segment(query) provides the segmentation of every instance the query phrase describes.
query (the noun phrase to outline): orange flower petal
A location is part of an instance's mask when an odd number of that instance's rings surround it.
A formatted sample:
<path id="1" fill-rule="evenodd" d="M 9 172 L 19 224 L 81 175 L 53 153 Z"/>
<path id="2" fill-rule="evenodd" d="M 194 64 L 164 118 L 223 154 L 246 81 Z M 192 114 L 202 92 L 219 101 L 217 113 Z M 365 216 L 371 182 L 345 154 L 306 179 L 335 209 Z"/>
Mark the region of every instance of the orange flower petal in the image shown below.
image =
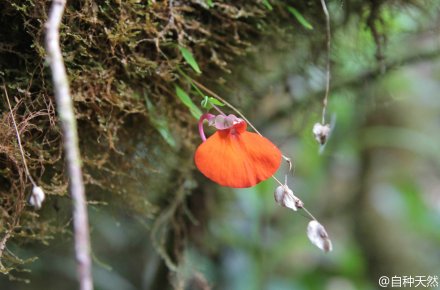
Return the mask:
<path id="1" fill-rule="evenodd" d="M 276 146 L 267 139 L 255 133 L 246 131 L 246 123 L 242 122 L 235 125 L 231 129 L 219 130 L 210 137 L 197 148 L 195 155 L 195 163 L 199 170 L 208 178 L 221 185 L 236 188 L 243 188 L 253 186 L 273 175 L 279 167 L 281 162 L 281 152 Z"/>

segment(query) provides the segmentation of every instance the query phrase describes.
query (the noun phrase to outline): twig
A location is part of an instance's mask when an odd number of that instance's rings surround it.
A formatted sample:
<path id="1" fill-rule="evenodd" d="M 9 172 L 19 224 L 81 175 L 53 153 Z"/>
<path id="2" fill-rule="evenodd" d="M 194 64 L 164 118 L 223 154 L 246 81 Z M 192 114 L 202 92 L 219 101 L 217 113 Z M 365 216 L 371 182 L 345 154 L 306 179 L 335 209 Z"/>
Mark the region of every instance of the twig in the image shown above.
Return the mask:
<path id="1" fill-rule="evenodd" d="M 75 252 L 80 290 L 93 290 L 93 285 L 91 271 L 90 243 L 87 208 L 86 205 L 85 192 L 81 168 L 81 163 L 78 142 L 77 129 L 66 71 L 59 43 L 59 30 L 66 3 L 66 0 L 53 0 L 49 15 L 48 20 L 45 26 L 46 30 L 46 39 L 47 59 L 51 69 L 55 95 L 59 117 L 62 125 L 65 151 L 66 156 L 71 189 L 71 195 L 73 202 L 73 221 L 75 245 Z"/>
<path id="2" fill-rule="evenodd" d="M 331 38 L 330 18 L 325 1 L 326 0 L 321 0 L 323 11 L 325 15 L 326 21 L 326 38 L 327 50 L 326 71 L 326 84 L 325 95 L 323 101 L 322 122 L 323 126 L 325 124 L 326 108 L 327 110 L 329 92 L 330 88 L 330 60 Z"/>
<path id="3" fill-rule="evenodd" d="M 6 97 L 11 116 L 15 130 L 16 135 L 19 147 L 26 173 L 26 175 L 29 179 L 34 187 L 38 187 L 36 183 L 32 177 L 29 171 L 26 160 L 23 147 L 22 148 L 21 138 L 18 129 L 13 112 L 10 102 L 6 87 L 7 86 L 3 85 L 4 92 Z"/>

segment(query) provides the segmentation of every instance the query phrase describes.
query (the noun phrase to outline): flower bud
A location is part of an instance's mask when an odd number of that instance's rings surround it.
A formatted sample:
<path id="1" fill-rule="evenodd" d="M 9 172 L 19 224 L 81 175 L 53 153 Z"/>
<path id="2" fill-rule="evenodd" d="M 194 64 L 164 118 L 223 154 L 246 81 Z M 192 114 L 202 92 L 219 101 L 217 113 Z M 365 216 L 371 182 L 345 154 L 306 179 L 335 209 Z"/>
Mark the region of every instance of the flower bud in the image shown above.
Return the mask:
<path id="1" fill-rule="evenodd" d="M 325 252 L 333 251 L 332 250 L 332 244 L 325 229 L 320 223 L 315 220 L 313 220 L 309 222 L 307 229 L 307 235 L 310 241 L 319 248 Z"/>
<path id="2" fill-rule="evenodd" d="M 32 194 L 30 198 L 29 203 L 38 210 L 39 209 L 40 209 L 45 198 L 45 194 L 42 188 L 38 186 L 34 186 L 32 192 Z"/>
<path id="3" fill-rule="evenodd" d="M 276 202 L 282 206 L 289 208 L 297 212 L 297 208 L 302 208 L 303 204 L 301 200 L 294 195 L 292 190 L 289 189 L 287 185 L 281 185 L 276 188 L 276 189 L 274 193 L 274 197 Z"/>
<path id="4" fill-rule="evenodd" d="M 313 132 L 315 139 L 321 144 L 319 145 L 324 145 L 326 142 L 330 134 L 330 124 L 327 124 L 323 125 L 319 123 L 315 123 L 313 127 Z"/>

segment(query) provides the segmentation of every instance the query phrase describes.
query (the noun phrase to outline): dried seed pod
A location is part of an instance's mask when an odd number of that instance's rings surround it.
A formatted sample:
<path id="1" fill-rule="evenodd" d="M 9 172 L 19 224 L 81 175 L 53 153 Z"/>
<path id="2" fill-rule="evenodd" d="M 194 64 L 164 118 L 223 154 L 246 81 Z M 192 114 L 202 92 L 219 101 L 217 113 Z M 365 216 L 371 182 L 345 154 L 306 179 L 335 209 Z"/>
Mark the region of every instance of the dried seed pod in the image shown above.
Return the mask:
<path id="1" fill-rule="evenodd" d="M 274 197 L 276 202 L 282 206 L 289 208 L 295 211 L 299 208 L 303 208 L 303 204 L 301 200 L 294 195 L 292 190 L 287 187 L 289 186 L 285 185 L 281 185 L 276 188 L 276 189 L 274 193 Z"/>
<path id="2" fill-rule="evenodd" d="M 32 194 L 30 198 L 29 203 L 38 210 L 39 209 L 40 209 L 45 198 L 45 194 L 42 188 L 38 186 L 34 186 L 32 192 Z"/>
<path id="3" fill-rule="evenodd" d="M 327 141 L 331 131 L 330 126 L 330 124 L 326 124 L 324 125 L 319 123 L 315 123 L 312 130 L 315 138 L 320 144 L 320 145 L 324 145 Z"/>
<path id="4" fill-rule="evenodd" d="M 319 248 L 325 252 L 333 251 L 332 250 L 332 244 L 327 233 L 325 229 L 318 221 L 314 220 L 313 220 L 309 222 L 307 229 L 307 235 L 310 241 Z"/>

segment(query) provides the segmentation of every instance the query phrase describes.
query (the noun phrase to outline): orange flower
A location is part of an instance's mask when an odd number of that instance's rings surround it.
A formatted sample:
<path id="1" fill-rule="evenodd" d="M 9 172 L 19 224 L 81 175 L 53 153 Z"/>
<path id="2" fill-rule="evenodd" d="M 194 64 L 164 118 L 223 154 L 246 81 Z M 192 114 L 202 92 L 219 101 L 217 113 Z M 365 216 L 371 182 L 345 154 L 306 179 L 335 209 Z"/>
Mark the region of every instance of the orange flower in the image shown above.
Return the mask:
<path id="1" fill-rule="evenodd" d="M 221 185 L 236 188 L 244 188 L 253 186 L 270 177 L 276 172 L 280 165 L 281 161 L 281 153 L 279 149 L 267 139 L 255 133 L 246 131 L 247 125 L 245 121 L 232 115 L 226 116 L 216 116 L 209 114 L 205 114 L 200 118 L 199 125 L 199 131 L 204 142 L 197 149 L 195 155 L 195 163 L 198 169 L 208 178 Z M 215 126 L 218 130 L 206 140 L 203 130 L 203 120 L 208 120 L 211 125 Z"/>

